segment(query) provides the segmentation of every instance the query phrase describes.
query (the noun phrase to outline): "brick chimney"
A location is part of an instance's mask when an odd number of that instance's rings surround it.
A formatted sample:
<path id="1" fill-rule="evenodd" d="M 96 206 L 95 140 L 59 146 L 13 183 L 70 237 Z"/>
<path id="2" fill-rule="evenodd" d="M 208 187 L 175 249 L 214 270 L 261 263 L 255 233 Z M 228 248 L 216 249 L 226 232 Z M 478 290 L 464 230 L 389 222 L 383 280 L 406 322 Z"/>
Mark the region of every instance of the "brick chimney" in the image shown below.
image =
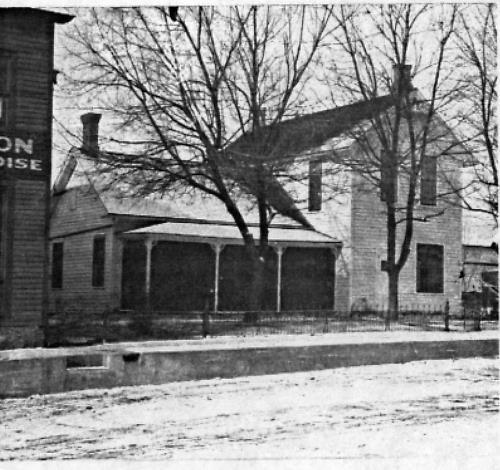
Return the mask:
<path id="1" fill-rule="evenodd" d="M 98 127 L 101 116 L 101 114 L 91 113 L 86 113 L 81 116 L 81 120 L 83 125 L 82 144 L 82 151 L 83 151 L 93 156 L 95 156 L 99 149 L 98 143 L 99 133 Z"/>
<path id="2" fill-rule="evenodd" d="M 407 64 L 393 64 L 393 73 L 392 92 L 396 94 L 399 90 L 402 93 L 413 90 L 413 87 L 411 81 L 411 72 L 412 66 Z M 401 87 L 399 86 L 401 82 Z"/>

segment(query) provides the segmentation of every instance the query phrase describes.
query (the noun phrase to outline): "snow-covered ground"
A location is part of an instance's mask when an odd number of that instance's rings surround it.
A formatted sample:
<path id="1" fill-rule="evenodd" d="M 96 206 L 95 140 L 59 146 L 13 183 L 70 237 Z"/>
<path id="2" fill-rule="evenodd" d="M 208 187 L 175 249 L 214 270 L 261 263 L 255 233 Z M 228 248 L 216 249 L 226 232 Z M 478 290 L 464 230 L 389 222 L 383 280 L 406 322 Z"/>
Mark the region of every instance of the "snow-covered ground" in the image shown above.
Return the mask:
<path id="1" fill-rule="evenodd" d="M 500 468 L 498 359 L 475 358 L 456 360 L 425 361 L 232 379 L 222 379 L 77 392 L 0 401 L 0 468 L 10 460 L 41 459 L 166 459 L 178 464 L 175 468 L 192 468 L 193 462 L 204 461 L 205 465 L 230 461 L 235 465 L 226 468 L 255 468 L 259 462 L 303 462 L 294 468 L 312 468 L 329 461 L 328 468 L 347 463 L 349 468 L 422 468 L 421 463 L 426 462 L 427 468 L 468 468 L 467 464 L 481 464 L 479 468 Z M 118 463 L 116 468 L 140 468 L 131 467 Z M 265 468 L 279 468 L 274 464 Z"/>

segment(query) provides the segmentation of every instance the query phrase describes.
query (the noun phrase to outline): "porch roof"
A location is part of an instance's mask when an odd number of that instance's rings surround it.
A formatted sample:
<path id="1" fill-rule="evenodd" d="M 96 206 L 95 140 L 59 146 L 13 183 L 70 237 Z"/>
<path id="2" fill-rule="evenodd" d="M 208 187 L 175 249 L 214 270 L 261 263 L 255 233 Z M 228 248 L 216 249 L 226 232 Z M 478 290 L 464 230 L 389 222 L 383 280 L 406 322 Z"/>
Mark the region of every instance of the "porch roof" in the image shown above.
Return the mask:
<path id="1" fill-rule="evenodd" d="M 194 221 L 186 222 L 170 221 L 163 223 L 128 231 L 124 233 L 127 238 L 146 237 L 156 240 L 187 241 L 213 243 L 218 241 L 222 243 L 233 244 L 244 244 L 241 235 L 235 224 L 220 222 Z M 329 246 L 342 244 L 339 240 L 316 231 L 300 227 L 286 226 L 270 226 L 269 233 L 269 241 L 270 245 L 304 246 Z M 248 229 L 257 241 L 259 237 L 259 227 L 253 223 Z"/>

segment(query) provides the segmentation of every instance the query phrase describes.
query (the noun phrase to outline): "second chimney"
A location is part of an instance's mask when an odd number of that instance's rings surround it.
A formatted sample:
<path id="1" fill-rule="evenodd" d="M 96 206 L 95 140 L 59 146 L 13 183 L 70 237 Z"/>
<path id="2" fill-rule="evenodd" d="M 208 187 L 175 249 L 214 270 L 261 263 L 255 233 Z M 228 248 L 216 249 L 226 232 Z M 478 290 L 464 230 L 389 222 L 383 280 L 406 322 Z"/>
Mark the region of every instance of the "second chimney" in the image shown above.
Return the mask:
<path id="1" fill-rule="evenodd" d="M 411 72 L 412 66 L 407 64 L 394 64 L 393 67 L 393 76 L 392 90 L 395 94 L 399 92 L 404 93 L 413 89 L 411 82 Z"/>
<path id="2" fill-rule="evenodd" d="M 81 120 L 83 125 L 82 144 L 82 150 L 92 156 L 96 155 L 99 149 L 98 143 L 99 133 L 99 122 L 102 114 L 92 113 L 86 113 L 81 116 Z"/>

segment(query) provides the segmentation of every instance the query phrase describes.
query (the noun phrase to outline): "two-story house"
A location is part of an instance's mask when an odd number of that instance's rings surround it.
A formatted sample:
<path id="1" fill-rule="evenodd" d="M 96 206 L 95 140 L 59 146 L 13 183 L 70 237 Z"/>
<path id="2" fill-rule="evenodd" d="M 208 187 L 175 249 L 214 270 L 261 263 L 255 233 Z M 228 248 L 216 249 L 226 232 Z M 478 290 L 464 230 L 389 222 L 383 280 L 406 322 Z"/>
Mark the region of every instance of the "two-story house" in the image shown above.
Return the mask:
<path id="1" fill-rule="evenodd" d="M 55 185 L 50 235 L 52 243 L 52 309 L 97 309 L 110 308 L 139 309 L 147 305 L 157 311 L 199 310 L 204 309 L 207 293 L 212 291 L 214 298 L 212 308 L 217 311 L 246 310 L 243 292 L 248 286 L 241 238 L 236 227 L 217 201 L 204 198 L 189 202 L 178 198 L 170 200 L 120 200 L 108 193 L 100 192 L 97 181 L 84 171 L 86 155 L 76 148 L 71 150 Z M 320 145 L 322 157 L 301 158 L 302 169 L 308 176 L 305 181 L 283 185 L 299 201 L 306 201 L 299 208 L 315 230 L 305 228 L 283 218 L 271 226 L 269 240 L 274 252 L 267 267 L 266 310 L 335 309 L 342 312 L 366 308 L 382 309 L 387 307 L 387 275 L 381 268 L 386 257 L 385 204 L 379 191 L 351 168 L 340 168 L 333 157 L 338 142 L 342 141 L 342 152 L 356 152 L 356 144 L 343 137 L 350 128 L 370 119 L 374 114 L 389 111 L 394 102 L 390 95 L 300 117 L 282 123 L 281 135 L 293 153 L 307 156 L 313 147 Z M 400 274 L 399 295 L 401 307 L 417 309 L 443 306 L 448 300 L 452 309 L 458 309 L 461 295 L 459 278 L 462 264 L 462 211 L 439 194 L 448 194 L 446 187 L 450 177 L 458 177 L 461 164 L 455 159 L 444 156 L 422 170 L 414 215 L 415 219 L 409 257 Z M 93 121 L 92 131 L 84 131 L 84 136 L 94 136 L 84 146 L 97 145 L 96 125 L 99 115 L 86 115 L 83 122 Z M 401 178 L 398 191 L 401 201 L 405 196 L 405 180 Z M 301 132 L 305 127 L 315 132 Z"/>

